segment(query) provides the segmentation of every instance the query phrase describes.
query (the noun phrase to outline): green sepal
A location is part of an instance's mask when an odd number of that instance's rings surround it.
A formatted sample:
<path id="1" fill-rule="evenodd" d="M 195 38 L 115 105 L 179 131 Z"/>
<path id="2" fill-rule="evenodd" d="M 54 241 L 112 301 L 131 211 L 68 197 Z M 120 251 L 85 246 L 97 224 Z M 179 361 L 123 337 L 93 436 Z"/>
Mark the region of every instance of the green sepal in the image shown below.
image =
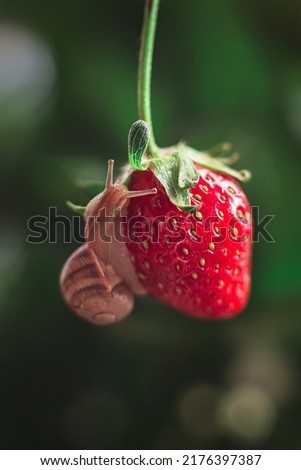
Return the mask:
<path id="1" fill-rule="evenodd" d="M 128 139 L 128 154 L 130 166 L 134 169 L 141 170 L 145 169 L 142 163 L 142 158 L 148 146 L 150 138 L 150 126 L 146 122 L 142 120 L 137 120 L 132 126 L 129 132 Z"/>
<path id="2" fill-rule="evenodd" d="M 193 186 L 197 182 L 199 177 L 198 173 L 194 164 L 190 159 L 186 158 L 180 154 L 179 153 L 177 157 L 179 161 L 179 168 L 178 183 L 180 188 L 189 188 Z"/>
<path id="3" fill-rule="evenodd" d="M 87 194 L 89 196 L 92 198 L 104 191 L 105 187 L 105 183 L 94 180 L 82 180 L 80 179 L 76 181 L 76 185 L 84 190 Z"/>
<path id="4" fill-rule="evenodd" d="M 177 206 L 179 209 L 187 213 L 192 214 L 198 210 L 200 206 L 196 205 L 191 206 L 191 205 L 187 206 Z"/>
<path id="5" fill-rule="evenodd" d="M 218 144 L 211 147 L 207 150 L 207 152 L 210 156 L 219 158 L 220 157 L 229 157 L 233 152 L 231 143 L 227 142 L 223 142 L 223 143 Z"/>
<path id="6" fill-rule="evenodd" d="M 212 157 L 208 152 L 201 152 L 187 146 L 183 146 L 182 150 L 185 154 L 187 158 L 200 165 L 204 167 L 220 173 L 226 174 L 235 178 L 242 182 L 248 182 L 251 178 L 251 173 L 247 170 L 242 170 L 238 171 L 230 167 L 223 162 L 223 158 L 219 159 L 220 158 Z"/>
<path id="7" fill-rule="evenodd" d="M 82 216 L 83 216 L 86 209 L 86 207 L 84 206 L 76 205 L 70 201 L 66 201 L 66 205 L 74 212 Z"/>
<path id="8" fill-rule="evenodd" d="M 205 153 L 211 157 L 218 160 L 221 163 L 228 165 L 235 163 L 239 158 L 239 154 L 237 152 L 233 152 L 232 145 L 228 142 L 224 142 L 220 144 L 219 144 L 208 149 Z M 203 153 L 205 152 L 201 152 L 199 153 Z"/>
<path id="9" fill-rule="evenodd" d="M 151 168 L 160 182 L 163 186 L 171 202 L 183 211 L 191 213 L 197 210 L 198 206 L 190 205 L 191 197 L 189 192 L 189 188 L 194 186 L 198 178 L 196 170 L 192 169 L 193 163 L 186 160 L 185 156 L 178 152 L 176 152 L 151 160 L 149 168 Z M 181 187 L 179 183 L 183 186 L 184 184 L 186 187 Z"/>

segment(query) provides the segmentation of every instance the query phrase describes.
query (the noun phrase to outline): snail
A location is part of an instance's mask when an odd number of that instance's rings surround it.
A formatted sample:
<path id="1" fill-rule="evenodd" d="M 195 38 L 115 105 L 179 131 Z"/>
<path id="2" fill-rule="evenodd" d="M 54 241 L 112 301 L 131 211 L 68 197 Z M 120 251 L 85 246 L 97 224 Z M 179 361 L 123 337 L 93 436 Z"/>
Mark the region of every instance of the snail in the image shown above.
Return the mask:
<path id="1" fill-rule="evenodd" d="M 118 322 L 131 312 L 134 304 L 134 294 L 142 295 L 146 293 L 138 279 L 124 240 L 117 236 L 120 231 L 121 221 L 125 219 L 130 198 L 154 194 L 157 192 L 156 188 L 138 191 L 129 191 L 127 187 L 118 180 L 113 184 L 113 174 L 114 160 L 109 160 L 105 187 L 104 191 L 92 199 L 87 206 L 84 214 L 85 222 L 85 244 L 78 248 L 69 258 L 63 267 L 60 277 L 60 288 L 65 301 L 71 310 L 88 321 L 101 325 Z"/>

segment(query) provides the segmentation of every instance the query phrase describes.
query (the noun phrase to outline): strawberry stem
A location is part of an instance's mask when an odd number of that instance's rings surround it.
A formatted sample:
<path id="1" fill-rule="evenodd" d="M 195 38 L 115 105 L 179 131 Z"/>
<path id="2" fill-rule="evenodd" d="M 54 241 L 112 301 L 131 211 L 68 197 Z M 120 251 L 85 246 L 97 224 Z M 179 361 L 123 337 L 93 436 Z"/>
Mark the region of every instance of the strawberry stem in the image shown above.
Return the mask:
<path id="1" fill-rule="evenodd" d="M 138 111 L 139 119 L 146 121 L 149 125 L 151 130 L 148 151 L 155 156 L 157 147 L 154 136 L 151 112 L 151 78 L 153 54 L 155 36 L 159 4 L 160 0 L 146 0 L 145 6 L 139 58 L 138 73 Z"/>

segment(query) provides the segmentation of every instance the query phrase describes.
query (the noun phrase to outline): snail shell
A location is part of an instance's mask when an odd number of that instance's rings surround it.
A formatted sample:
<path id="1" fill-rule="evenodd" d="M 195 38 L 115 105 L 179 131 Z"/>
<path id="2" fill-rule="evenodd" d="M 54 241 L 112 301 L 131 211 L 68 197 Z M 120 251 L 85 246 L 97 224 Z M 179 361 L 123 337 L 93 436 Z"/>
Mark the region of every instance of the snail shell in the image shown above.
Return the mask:
<path id="1" fill-rule="evenodd" d="M 156 188 L 139 191 L 129 191 L 127 187 L 118 181 L 113 184 L 113 160 L 109 160 L 105 190 L 90 201 L 85 211 L 85 244 L 76 250 L 69 258 L 63 267 L 60 277 L 60 287 L 64 298 L 68 306 L 77 314 L 90 322 L 103 325 L 120 321 L 132 311 L 134 303 L 134 294 L 143 295 L 145 291 L 138 279 L 124 240 L 119 237 L 121 222 L 126 215 L 129 198 L 155 194 Z"/>

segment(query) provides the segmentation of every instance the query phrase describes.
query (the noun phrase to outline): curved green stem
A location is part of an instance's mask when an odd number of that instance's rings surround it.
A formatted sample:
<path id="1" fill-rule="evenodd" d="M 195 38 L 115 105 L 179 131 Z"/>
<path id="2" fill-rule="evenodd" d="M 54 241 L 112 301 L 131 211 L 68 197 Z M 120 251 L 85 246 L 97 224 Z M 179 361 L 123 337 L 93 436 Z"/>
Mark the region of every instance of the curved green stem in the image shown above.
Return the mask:
<path id="1" fill-rule="evenodd" d="M 146 0 L 144 15 L 142 34 L 139 57 L 138 76 L 138 110 L 139 118 L 145 121 L 150 125 L 151 131 L 150 140 L 148 148 L 151 154 L 155 154 L 157 148 L 154 136 L 151 112 L 151 82 L 152 62 L 157 19 L 160 0 Z"/>

